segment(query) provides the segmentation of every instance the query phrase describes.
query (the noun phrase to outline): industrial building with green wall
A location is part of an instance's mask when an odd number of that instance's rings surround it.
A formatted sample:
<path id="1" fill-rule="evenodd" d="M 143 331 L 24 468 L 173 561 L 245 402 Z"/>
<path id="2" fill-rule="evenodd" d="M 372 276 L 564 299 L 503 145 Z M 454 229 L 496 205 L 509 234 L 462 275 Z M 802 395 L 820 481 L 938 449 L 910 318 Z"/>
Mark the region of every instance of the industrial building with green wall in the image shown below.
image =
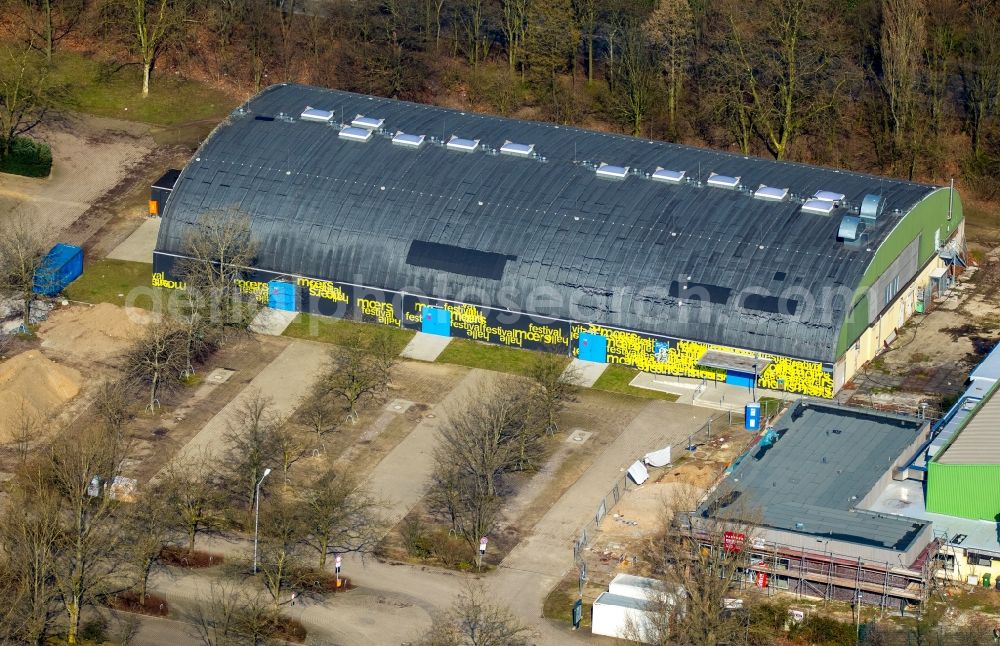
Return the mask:
<path id="1" fill-rule="evenodd" d="M 958 262 L 964 250 L 961 201 L 951 189 L 801 164 L 762 159 L 562 126 L 497 117 L 287 83 L 270 87 L 236 110 L 210 135 L 167 192 L 154 199 L 163 220 L 153 259 L 156 286 L 184 288 L 174 265 L 186 256 L 185 242 L 205 214 L 233 209 L 247 214 L 260 251 L 240 286 L 271 307 L 344 317 L 633 367 L 644 371 L 831 398 L 932 293 L 949 258 Z"/>
<path id="2" fill-rule="evenodd" d="M 977 520 L 1000 522 L 1000 398 L 996 395 L 1000 382 L 998 381 L 968 415 L 948 444 L 927 464 L 926 507 L 928 512 Z"/>

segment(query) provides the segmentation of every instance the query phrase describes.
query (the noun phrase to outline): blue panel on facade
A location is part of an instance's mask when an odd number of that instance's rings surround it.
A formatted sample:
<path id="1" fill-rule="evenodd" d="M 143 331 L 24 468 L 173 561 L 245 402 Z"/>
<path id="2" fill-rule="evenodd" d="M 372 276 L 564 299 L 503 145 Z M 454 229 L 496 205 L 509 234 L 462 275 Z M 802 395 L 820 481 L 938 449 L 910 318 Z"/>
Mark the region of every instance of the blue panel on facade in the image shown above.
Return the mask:
<path id="1" fill-rule="evenodd" d="M 279 281 L 272 281 L 268 283 L 268 306 L 273 309 L 287 311 L 296 311 L 296 287 L 294 283 Z"/>
<path id="2" fill-rule="evenodd" d="M 730 370 L 726 373 L 726 383 L 732 385 L 741 386 L 749 388 L 753 386 L 755 378 L 752 373 L 746 373 Z"/>
<path id="3" fill-rule="evenodd" d="M 423 308 L 421 315 L 421 331 L 428 334 L 443 336 L 451 336 L 451 313 L 446 309 L 438 307 L 429 306 Z"/>
<path id="4" fill-rule="evenodd" d="M 756 431 L 760 429 L 761 415 L 761 407 L 759 403 L 750 403 L 745 406 L 745 426 L 746 430 Z"/>
<path id="5" fill-rule="evenodd" d="M 607 363 L 607 338 L 599 334 L 587 333 L 580 333 L 579 337 L 578 356 L 579 359 L 598 363 Z"/>

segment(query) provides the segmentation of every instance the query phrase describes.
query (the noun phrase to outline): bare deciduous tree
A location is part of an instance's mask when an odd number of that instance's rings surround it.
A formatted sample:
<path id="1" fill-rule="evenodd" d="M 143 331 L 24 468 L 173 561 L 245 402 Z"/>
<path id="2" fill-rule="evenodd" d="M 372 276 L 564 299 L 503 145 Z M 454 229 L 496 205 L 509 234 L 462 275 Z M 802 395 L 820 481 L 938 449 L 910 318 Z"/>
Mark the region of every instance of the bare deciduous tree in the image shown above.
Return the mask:
<path id="1" fill-rule="evenodd" d="M 421 642 L 425 646 L 528 646 L 536 636 L 534 632 L 519 622 L 512 612 L 505 607 L 491 603 L 491 595 L 484 586 L 470 585 L 458 598 L 449 610 L 435 618 L 431 631 Z"/>
<path id="2" fill-rule="evenodd" d="M 179 385 L 186 365 L 185 340 L 184 333 L 169 321 L 150 326 L 142 338 L 135 342 L 125 355 L 123 369 L 129 383 L 148 389 L 148 399 L 147 410 L 153 411 L 159 407 L 159 397 L 161 393 Z"/>
<path id="3" fill-rule="evenodd" d="M 926 8 L 923 0 L 882 0 L 882 21 L 880 46 L 883 84 L 890 115 L 894 146 L 897 157 L 904 157 L 912 180 L 916 160 L 918 92 L 922 65 L 922 54 L 926 40 Z"/>
<path id="4" fill-rule="evenodd" d="M 55 45 L 75 30 L 79 25 L 86 8 L 86 0 L 14 0 L 10 3 L 17 12 L 17 17 L 25 31 L 26 41 L 45 55 L 46 62 L 51 63 Z"/>
<path id="5" fill-rule="evenodd" d="M 43 269 L 46 247 L 40 230 L 23 218 L 14 218 L 11 222 L 7 222 L 0 233 L 0 291 L 5 292 L 22 307 L 22 329 L 29 331 L 31 309 L 38 296 L 34 289 L 37 280 L 44 282 L 47 278 Z M 0 120 L 2 120 L 3 105 L 0 105 Z"/>
<path id="6" fill-rule="evenodd" d="M 261 514 L 258 567 L 259 572 L 276 610 L 280 605 L 282 591 L 294 585 L 296 572 L 301 571 L 301 555 L 307 531 L 300 512 L 301 507 L 292 500 L 277 498 L 267 501 L 266 508 Z"/>
<path id="7" fill-rule="evenodd" d="M 252 592 L 242 589 L 236 583 L 220 583 L 212 581 L 205 599 L 185 617 L 190 624 L 194 625 L 200 640 L 206 646 L 243 646 L 250 644 L 256 646 L 266 643 L 277 631 L 280 619 L 273 605 L 262 592 Z"/>
<path id="8" fill-rule="evenodd" d="M 277 465 L 280 459 L 280 448 L 276 430 L 284 423 L 272 412 L 270 399 L 257 392 L 251 394 L 237 409 L 226 433 L 227 451 L 220 466 L 220 470 L 232 486 L 235 499 L 244 506 L 248 514 L 252 514 L 256 495 L 256 485 L 263 475 L 264 470 Z"/>
<path id="9" fill-rule="evenodd" d="M 324 380 L 320 379 L 313 386 L 310 391 L 303 399 L 298 410 L 299 419 L 304 423 L 315 436 L 318 443 L 322 446 L 328 433 L 335 429 L 342 419 L 337 406 L 332 397 L 324 386 Z"/>
<path id="10" fill-rule="evenodd" d="M 170 521 L 170 501 L 166 498 L 162 487 L 154 487 L 141 490 L 125 511 L 122 521 L 122 530 L 126 540 L 124 556 L 127 565 L 132 569 L 136 582 L 136 591 L 138 603 L 142 605 L 146 600 L 149 577 L 160 562 L 160 554 L 169 541 L 172 528 Z"/>
<path id="11" fill-rule="evenodd" d="M 167 504 L 166 516 L 169 524 L 185 538 L 185 544 L 188 552 L 193 552 L 198 534 L 212 528 L 217 523 L 216 508 L 220 501 L 220 490 L 211 477 L 215 466 L 209 457 L 202 455 L 171 462 L 158 477 L 157 487 Z"/>
<path id="12" fill-rule="evenodd" d="M 564 366 L 562 359 L 556 355 L 540 354 L 531 365 L 528 374 L 533 382 L 532 412 L 540 420 L 539 425 L 548 434 L 556 433 L 559 429 L 558 418 L 567 403 L 573 401 L 580 382 L 580 375 L 577 368 Z"/>
<path id="13" fill-rule="evenodd" d="M 307 531 L 305 543 L 318 553 L 318 569 L 325 569 L 327 556 L 331 554 L 351 552 L 365 554 L 372 551 L 387 529 L 379 513 L 382 506 L 363 488 L 359 487 L 357 481 L 346 475 L 335 475 L 329 472 L 301 491 L 301 517 Z"/>
<path id="14" fill-rule="evenodd" d="M 22 397 L 13 421 L 11 431 L 11 439 L 20 462 L 24 463 L 28 456 L 28 451 L 31 443 L 37 439 L 44 429 L 43 420 L 28 405 L 26 400 Z"/>
<path id="15" fill-rule="evenodd" d="M 378 401 L 388 389 L 392 373 L 397 357 L 385 335 L 377 334 L 372 337 L 366 337 L 360 334 L 355 334 L 348 338 L 343 346 L 333 349 L 330 354 L 330 366 L 323 380 L 323 388 L 346 409 L 348 419 L 353 423 L 357 420 L 359 407 L 367 403 Z"/>
<path id="16" fill-rule="evenodd" d="M 198 312 L 197 325 L 210 325 L 215 328 L 220 341 L 225 341 L 229 334 L 246 332 L 260 308 L 267 303 L 267 294 L 253 286 L 245 291 L 247 268 L 253 266 L 257 253 L 258 244 L 251 231 L 251 219 L 249 215 L 234 208 L 206 212 L 200 216 L 183 241 L 183 254 L 187 257 L 178 263 L 177 272 L 183 279 L 189 292 L 199 292 L 189 304 Z"/>
<path id="17" fill-rule="evenodd" d="M 659 86 L 653 55 L 640 25 L 636 19 L 630 18 L 623 21 L 618 35 L 619 49 L 619 57 L 611 84 L 613 104 L 620 120 L 634 137 L 642 134 L 642 126 L 652 108 Z"/>
<path id="18" fill-rule="evenodd" d="M 5 598 L 0 611 L 0 643 L 43 645 L 51 630 L 59 609 L 57 599 L 59 591 L 54 581 L 58 545 L 63 532 L 59 500 L 37 469 L 26 466 L 15 480 L 0 527 L 0 579 L 4 582 Z"/>
<path id="19" fill-rule="evenodd" d="M 666 100 L 666 110 L 669 130 L 671 137 L 677 137 L 677 113 L 691 64 L 692 50 L 694 43 L 694 16 L 689 0 L 660 0 L 659 4 L 649 16 L 644 26 L 646 34 L 654 47 L 663 72 Z"/>
<path id="20" fill-rule="evenodd" d="M 63 431 L 53 442 L 45 466 L 50 485 L 59 494 L 63 531 L 57 544 L 57 553 L 53 574 L 66 615 L 68 644 L 77 643 L 82 611 L 102 594 L 124 584 L 120 570 L 124 538 L 115 521 L 115 513 L 119 505 L 110 486 L 121 472 L 122 465 L 127 455 L 128 447 L 121 436 L 101 426 Z"/>
<path id="21" fill-rule="evenodd" d="M 760 516 L 754 511 L 730 507 L 725 514 L 725 520 L 695 513 L 701 491 L 691 487 L 680 487 L 673 491 L 670 499 L 665 501 L 661 531 L 650 538 L 643 552 L 644 559 L 651 563 L 655 573 L 662 586 L 651 600 L 654 610 L 651 620 L 632 628 L 632 638 L 642 637 L 645 642 L 659 644 L 711 644 L 730 641 L 743 634 L 743 624 L 723 613 L 723 599 L 731 596 L 751 567 L 751 546 L 757 533 L 755 520 Z"/>
<path id="22" fill-rule="evenodd" d="M 157 59 L 170 39 L 177 31 L 185 17 L 189 4 L 188 0 L 122 0 L 129 13 L 133 44 L 142 66 L 143 77 L 142 82 L 142 96 L 148 98 L 150 86 L 150 78 Z"/>
<path id="23" fill-rule="evenodd" d="M 28 133 L 41 124 L 58 99 L 63 93 L 63 89 L 52 80 L 48 66 L 38 53 L 28 45 L 17 47 L 6 45 L 0 48 L 0 159 L 6 158 L 10 153 L 17 138 Z"/>

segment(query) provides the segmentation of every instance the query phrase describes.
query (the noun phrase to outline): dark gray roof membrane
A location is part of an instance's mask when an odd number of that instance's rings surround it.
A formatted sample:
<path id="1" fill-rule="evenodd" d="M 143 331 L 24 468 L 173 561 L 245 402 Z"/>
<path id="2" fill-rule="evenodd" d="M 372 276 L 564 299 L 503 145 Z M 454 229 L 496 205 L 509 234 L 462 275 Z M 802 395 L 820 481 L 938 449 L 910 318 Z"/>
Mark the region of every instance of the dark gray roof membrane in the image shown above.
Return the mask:
<path id="1" fill-rule="evenodd" d="M 260 241 L 260 268 L 408 292 L 814 360 L 834 361 L 836 338 L 848 304 L 823 300 L 823 288 L 856 287 L 876 247 L 905 214 L 934 187 L 800 164 L 780 162 L 543 123 L 527 122 L 304 86 L 284 85 L 268 88 L 234 113 L 207 139 L 179 179 L 165 212 L 157 247 L 161 252 L 181 254 L 185 229 L 205 211 L 236 206 L 252 215 L 254 232 Z M 787 187 L 797 196 L 832 189 L 858 205 L 866 194 L 881 192 L 887 205 L 879 221 L 865 229 L 870 242 L 849 248 L 836 240 L 840 217 L 801 214 L 797 203 L 757 200 L 740 191 L 654 181 L 632 174 L 621 180 L 596 178 L 594 166 L 602 161 L 651 173 L 659 166 L 705 180 L 711 172 L 742 178 L 741 185 Z M 406 262 L 413 240 L 510 257 L 500 278 L 443 270 Z M 335 122 L 350 122 L 357 114 L 384 119 L 384 132 L 363 143 L 341 139 L 335 126 L 296 119 L 307 106 L 332 111 Z M 418 150 L 391 144 L 390 136 L 399 131 L 447 140 L 453 135 L 482 141 L 478 151 L 464 154 L 427 141 Z M 736 304 L 745 290 L 799 301 L 794 309 L 760 300 L 755 308 Z M 489 154 L 507 141 L 533 145 L 541 159 Z M 803 306 L 804 293 L 821 299 Z"/>
<path id="2" fill-rule="evenodd" d="M 923 429 L 923 422 L 909 417 L 800 399 L 773 426 L 779 437 L 770 447 L 761 445 L 742 459 L 700 510 L 703 515 L 729 519 L 750 513 L 755 519 L 759 513 L 762 524 L 779 529 L 905 551 L 926 523 L 912 519 L 855 509 L 906 448 L 911 446 Z"/>
<path id="3" fill-rule="evenodd" d="M 516 260 L 516 256 L 509 256 L 450 245 L 419 240 L 414 240 L 410 246 L 406 259 L 408 265 L 444 271 L 465 276 L 487 278 L 495 280 L 501 280 L 507 260 Z"/>

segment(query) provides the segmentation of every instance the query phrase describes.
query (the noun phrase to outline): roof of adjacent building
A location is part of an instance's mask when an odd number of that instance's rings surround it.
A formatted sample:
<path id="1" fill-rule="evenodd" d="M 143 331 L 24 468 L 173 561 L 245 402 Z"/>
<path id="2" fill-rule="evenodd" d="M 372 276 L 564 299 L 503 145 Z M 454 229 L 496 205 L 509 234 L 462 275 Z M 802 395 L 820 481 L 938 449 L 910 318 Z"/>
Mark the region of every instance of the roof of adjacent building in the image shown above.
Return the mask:
<path id="1" fill-rule="evenodd" d="M 208 210 L 236 207 L 251 214 L 253 228 L 261 243 L 257 267 L 282 273 L 349 282 L 553 317 L 822 361 L 835 361 L 836 341 L 846 303 L 806 305 L 802 294 L 820 295 L 825 287 L 856 288 L 876 248 L 907 212 L 935 187 L 796 163 L 780 162 L 544 123 L 523 121 L 298 85 L 281 85 L 266 89 L 228 117 L 205 142 L 178 179 L 165 211 L 156 250 L 181 255 L 186 227 Z M 859 208 L 866 194 L 881 193 L 886 207 L 858 246 L 836 242 L 843 209 L 826 216 L 800 212 L 801 201 L 819 190 L 845 194 L 847 203 Z M 380 131 L 365 143 L 339 136 L 338 126 L 357 114 L 384 120 Z M 751 197 L 759 185 L 790 189 L 791 201 L 770 201 Z M 647 178 L 659 168 L 681 171 L 697 182 L 666 183 Z M 716 189 L 705 182 L 712 173 L 735 177 L 745 190 Z M 623 179 L 605 179 L 594 170 L 600 162 L 631 169 Z M 393 144 L 391 139 L 397 131 L 428 137 L 418 148 Z M 460 152 L 443 145 L 453 136 L 480 142 L 474 152 Z M 525 157 L 497 153 L 507 141 L 535 146 Z M 327 113 L 329 124 L 298 118 L 308 106 Z"/>
<path id="2" fill-rule="evenodd" d="M 966 417 L 949 444 L 936 456 L 935 461 L 941 464 L 1000 464 L 1000 397 L 995 396 L 1000 385 L 995 381 L 986 395 Z"/>
<path id="3" fill-rule="evenodd" d="M 905 450 L 918 440 L 925 423 L 908 417 L 799 399 L 773 426 L 777 439 L 771 446 L 758 445 L 739 462 L 701 509 L 703 515 L 734 519 L 740 514 L 764 526 L 858 544 L 905 551 L 927 523 L 922 521 L 856 509 Z"/>

